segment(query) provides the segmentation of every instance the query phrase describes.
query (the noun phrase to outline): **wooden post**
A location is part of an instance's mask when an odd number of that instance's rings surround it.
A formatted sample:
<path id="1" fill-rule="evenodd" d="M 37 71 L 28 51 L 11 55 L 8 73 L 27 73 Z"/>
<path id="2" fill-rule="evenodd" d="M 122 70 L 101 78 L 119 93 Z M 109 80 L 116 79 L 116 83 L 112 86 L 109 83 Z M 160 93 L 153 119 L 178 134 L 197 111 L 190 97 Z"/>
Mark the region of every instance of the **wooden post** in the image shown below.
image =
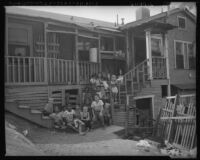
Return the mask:
<path id="1" fill-rule="evenodd" d="M 102 72 L 102 68 L 101 59 L 101 54 L 100 50 L 102 49 L 100 49 L 101 45 L 101 41 L 100 43 L 101 37 L 99 33 L 98 38 L 98 57 L 99 69 L 98 68 L 99 72 Z"/>
<path id="2" fill-rule="evenodd" d="M 171 87 L 170 82 L 170 75 L 169 70 L 170 72 L 169 67 L 169 60 L 168 45 L 168 36 L 166 32 L 164 35 L 165 52 L 166 62 L 166 68 L 168 83 L 168 96 L 171 96 L 171 88 L 170 85 Z"/>
<path id="3" fill-rule="evenodd" d="M 129 52 L 129 40 L 128 42 L 129 33 L 127 29 L 126 32 L 126 59 L 127 65 L 127 69 L 128 71 L 130 66 L 129 65 L 129 55 L 130 57 Z"/>
<path id="4" fill-rule="evenodd" d="M 5 35 L 6 33 L 5 38 L 5 49 L 6 53 L 5 51 L 6 56 L 8 56 L 8 17 L 6 15 L 5 19 L 6 17 L 6 27 L 5 28 L 6 30 Z M 8 64 L 7 63 L 7 65 L 8 65 Z M 8 74 L 8 73 L 7 72 L 7 74 Z"/>
<path id="5" fill-rule="evenodd" d="M 48 55 L 47 50 L 47 34 L 46 29 L 48 25 L 47 23 L 44 23 L 44 50 L 45 54 L 44 61 L 44 82 L 48 83 L 48 76 L 47 61 L 47 53 Z"/>
<path id="6" fill-rule="evenodd" d="M 150 80 L 154 79 L 153 78 L 152 73 L 152 63 L 151 48 L 151 37 L 150 30 L 147 30 L 145 31 L 146 35 L 146 58 L 149 59 L 148 64 L 149 68 Z"/>
<path id="7" fill-rule="evenodd" d="M 80 79 L 78 78 L 80 78 L 79 71 L 79 62 L 78 47 L 78 30 L 76 27 L 75 32 L 76 32 L 75 37 L 75 55 L 76 69 L 76 81 L 78 85 L 80 83 Z"/>

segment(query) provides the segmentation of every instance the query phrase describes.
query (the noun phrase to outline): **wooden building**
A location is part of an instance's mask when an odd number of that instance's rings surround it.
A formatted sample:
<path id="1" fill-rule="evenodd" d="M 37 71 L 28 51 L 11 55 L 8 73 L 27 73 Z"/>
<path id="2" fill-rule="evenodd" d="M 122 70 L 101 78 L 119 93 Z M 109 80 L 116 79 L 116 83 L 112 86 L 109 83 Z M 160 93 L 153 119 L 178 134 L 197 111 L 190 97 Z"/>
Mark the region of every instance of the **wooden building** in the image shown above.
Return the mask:
<path id="1" fill-rule="evenodd" d="M 33 109 L 41 109 L 51 96 L 63 105 L 69 100 L 69 95 L 76 97 L 80 100 L 81 91 L 84 86 L 89 83 L 89 78 L 94 74 L 101 72 L 116 74 L 122 69 L 125 83 L 119 86 L 119 103 L 113 106 L 113 119 L 115 124 L 124 125 L 125 119 L 126 102 L 128 101 L 125 97 L 128 95 L 134 97 L 134 105 L 143 111 L 146 115 L 152 118 L 156 118 L 159 109 L 164 103 L 164 97 L 171 94 L 173 89 L 173 94 L 183 89 L 180 84 L 188 84 L 189 88 L 184 88 L 184 91 L 190 88 L 190 92 L 194 92 L 195 77 L 195 39 L 196 23 L 195 16 L 186 10 L 176 9 L 150 17 L 149 11 L 145 10 L 145 17 L 138 15 L 136 21 L 123 25 L 116 26 L 112 23 L 89 19 L 58 14 L 13 7 L 8 7 L 6 9 L 5 72 L 5 94 L 7 103 L 12 103 L 16 102 L 20 105 L 24 105 L 29 106 Z M 144 9 L 140 9 L 137 14 L 142 13 Z M 77 98 L 73 100 L 77 103 Z"/>

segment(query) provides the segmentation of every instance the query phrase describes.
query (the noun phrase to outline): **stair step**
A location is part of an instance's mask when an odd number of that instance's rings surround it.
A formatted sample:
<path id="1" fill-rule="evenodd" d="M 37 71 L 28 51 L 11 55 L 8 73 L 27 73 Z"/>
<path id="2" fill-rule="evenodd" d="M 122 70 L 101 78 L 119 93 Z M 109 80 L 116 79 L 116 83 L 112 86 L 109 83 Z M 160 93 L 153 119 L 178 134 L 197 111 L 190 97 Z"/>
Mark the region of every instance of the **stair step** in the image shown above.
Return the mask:
<path id="1" fill-rule="evenodd" d="M 32 109 L 31 108 L 31 113 L 37 114 L 41 114 L 42 112 L 38 110 Z"/>
<path id="2" fill-rule="evenodd" d="M 30 107 L 31 106 L 23 105 L 19 105 L 18 108 L 25 108 L 29 109 Z"/>

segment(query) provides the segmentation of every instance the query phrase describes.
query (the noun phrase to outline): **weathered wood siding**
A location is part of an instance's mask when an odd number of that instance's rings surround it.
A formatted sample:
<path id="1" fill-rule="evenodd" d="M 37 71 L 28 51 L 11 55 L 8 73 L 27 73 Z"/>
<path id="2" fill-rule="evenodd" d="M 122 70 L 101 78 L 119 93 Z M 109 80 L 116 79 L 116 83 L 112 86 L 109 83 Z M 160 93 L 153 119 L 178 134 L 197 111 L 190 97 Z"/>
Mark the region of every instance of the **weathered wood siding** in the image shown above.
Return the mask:
<path id="1" fill-rule="evenodd" d="M 9 101 L 18 100 L 16 101 L 23 105 L 27 105 L 33 108 L 43 108 L 46 103 L 47 103 L 48 99 L 48 87 L 46 86 L 6 86 L 5 91 L 5 101 Z"/>
<path id="2" fill-rule="evenodd" d="M 184 69 L 176 69 L 175 66 L 175 61 L 174 44 L 174 40 L 178 40 L 187 41 L 191 42 L 196 41 L 196 25 L 193 20 L 186 15 L 185 13 L 181 12 L 179 12 L 179 13 L 171 15 L 169 17 L 167 21 L 172 24 L 177 26 L 177 16 L 187 17 L 186 18 L 186 30 L 183 30 L 176 28 L 175 29 L 168 32 L 168 45 L 169 59 L 170 75 L 170 79 L 172 84 L 183 83 L 195 83 L 196 79 L 195 72 L 194 70 Z M 192 78 L 189 78 L 189 73 L 193 74 L 192 75 Z"/>

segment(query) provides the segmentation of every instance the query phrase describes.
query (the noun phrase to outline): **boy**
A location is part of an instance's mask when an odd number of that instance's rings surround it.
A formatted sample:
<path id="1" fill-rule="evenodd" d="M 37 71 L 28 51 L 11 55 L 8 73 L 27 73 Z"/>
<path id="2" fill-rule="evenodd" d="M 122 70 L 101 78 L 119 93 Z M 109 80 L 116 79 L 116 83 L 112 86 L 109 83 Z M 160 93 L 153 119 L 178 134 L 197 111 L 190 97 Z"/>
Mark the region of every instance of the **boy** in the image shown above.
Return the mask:
<path id="1" fill-rule="evenodd" d="M 98 94 L 96 94 L 94 98 L 95 100 L 92 102 L 91 107 L 93 111 L 93 119 L 95 120 L 99 120 L 101 123 L 104 129 L 104 126 L 105 128 L 104 123 L 103 110 L 103 106 L 104 104 L 102 100 L 101 101 Z"/>
<path id="2" fill-rule="evenodd" d="M 79 119 L 78 121 L 75 117 L 75 112 L 70 105 L 66 108 L 68 109 L 64 111 L 63 116 L 64 121 L 66 124 L 68 126 L 77 131 L 77 127 L 78 129 L 78 131 L 80 135 L 81 135 L 85 134 L 82 132 L 82 125 L 78 125 L 78 123 Z"/>
<path id="3" fill-rule="evenodd" d="M 104 109 L 104 118 L 105 122 L 108 126 L 111 125 L 111 117 L 110 104 L 107 102 L 105 102 Z"/>
<path id="4" fill-rule="evenodd" d="M 87 127 L 87 131 L 90 131 L 91 129 L 91 119 L 90 114 L 88 110 L 88 107 L 86 106 L 83 107 L 83 112 L 81 112 L 81 119 L 85 124 L 86 129 Z"/>
<path id="5" fill-rule="evenodd" d="M 49 117 L 51 117 L 54 121 L 54 127 L 57 128 L 63 128 L 63 111 L 59 111 L 59 109 L 56 105 L 55 109 L 55 113 L 50 114 Z"/>

